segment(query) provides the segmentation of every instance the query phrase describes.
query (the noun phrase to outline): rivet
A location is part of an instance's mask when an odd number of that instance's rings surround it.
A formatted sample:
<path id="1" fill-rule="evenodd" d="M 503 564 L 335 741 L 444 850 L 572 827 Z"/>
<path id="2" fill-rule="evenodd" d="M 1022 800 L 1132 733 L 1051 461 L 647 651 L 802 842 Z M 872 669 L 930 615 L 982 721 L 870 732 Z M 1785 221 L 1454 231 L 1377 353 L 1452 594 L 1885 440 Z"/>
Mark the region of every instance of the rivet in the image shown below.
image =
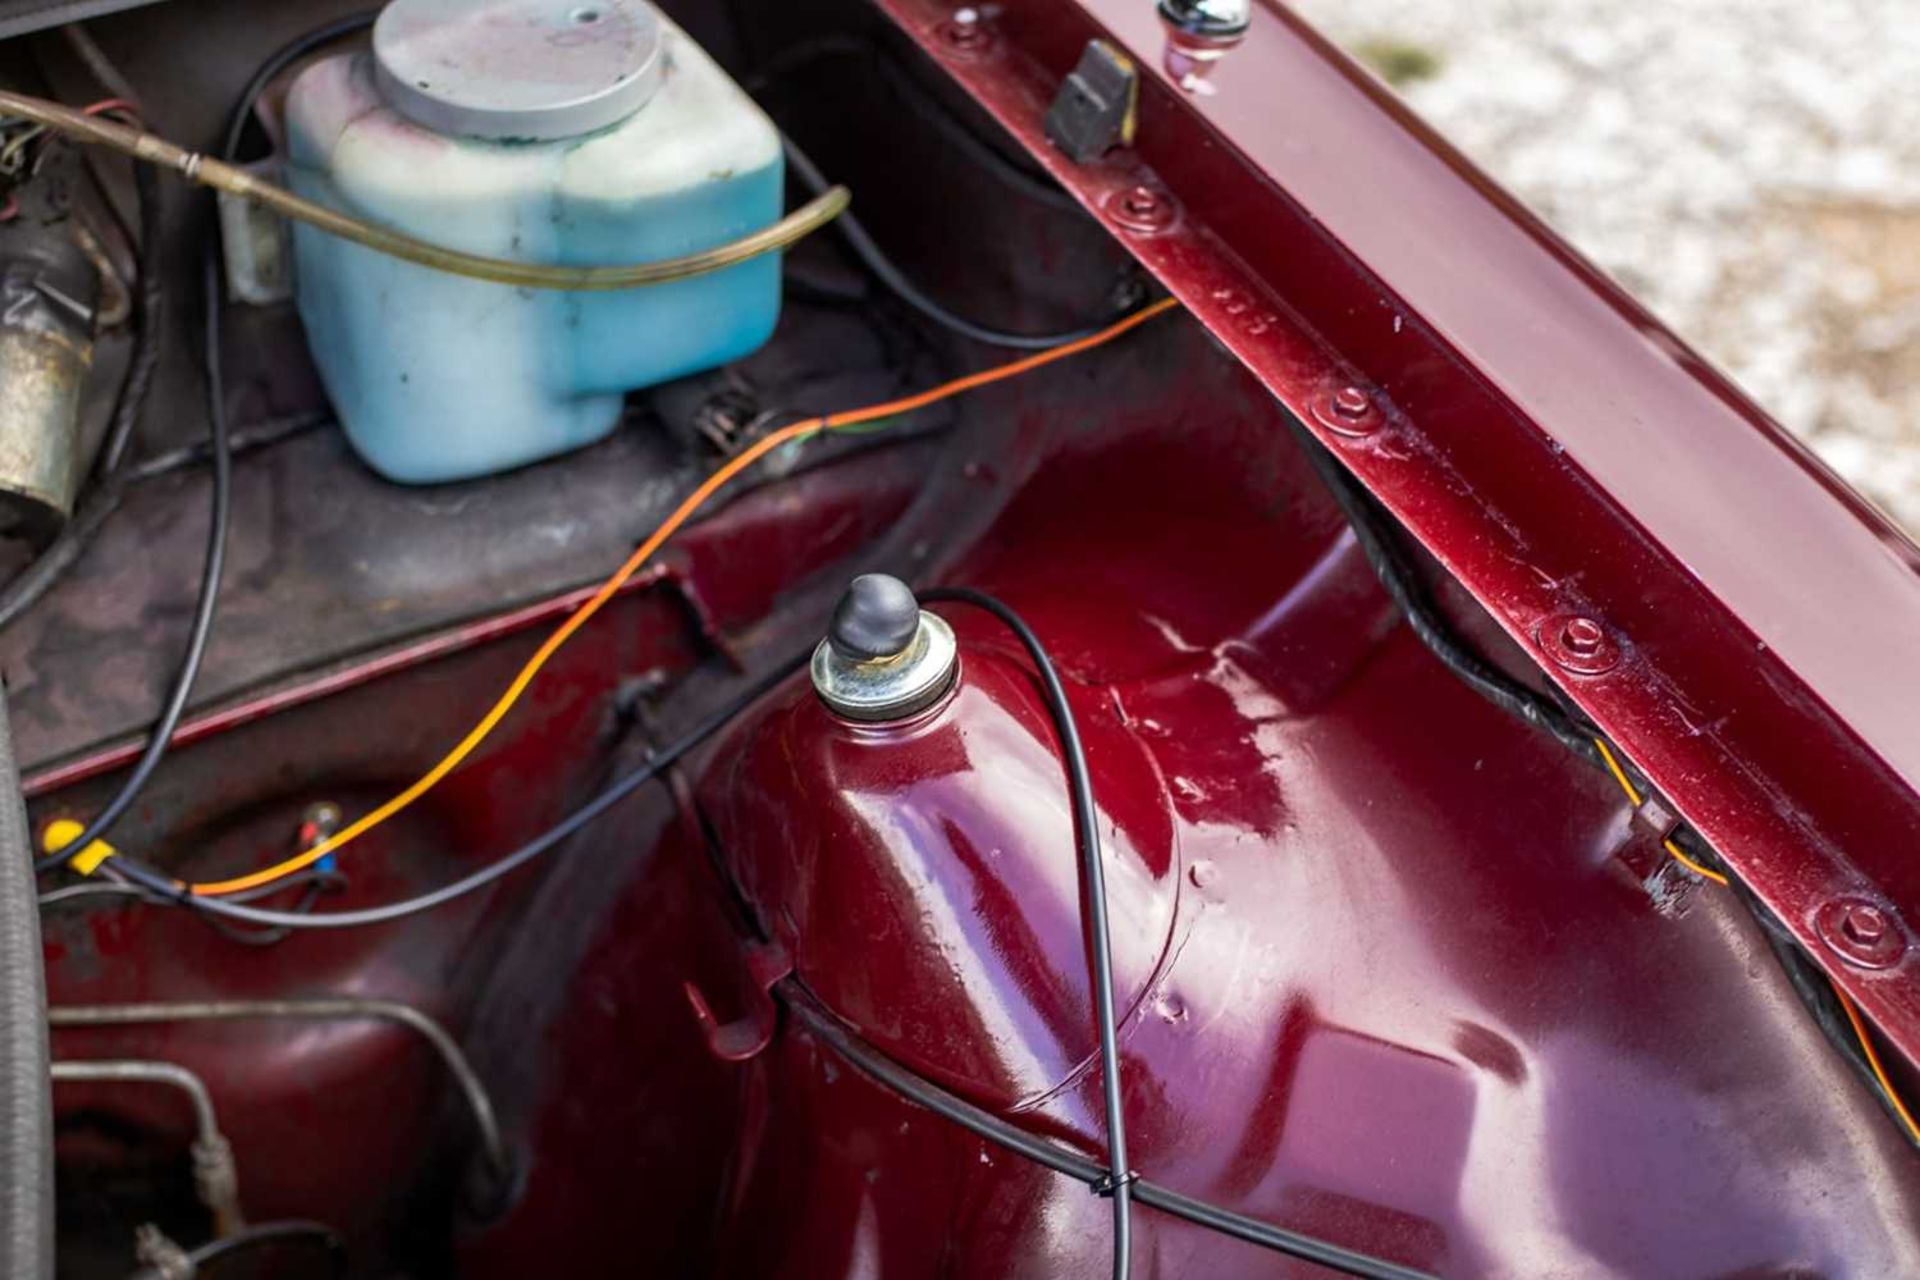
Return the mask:
<path id="1" fill-rule="evenodd" d="M 1357 438 L 1372 434 L 1384 425 L 1385 417 L 1370 394 L 1359 385 L 1343 384 L 1320 391 L 1311 400 L 1311 412 L 1316 421 L 1334 433 L 1351 438 Z"/>
<path id="2" fill-rule="evenodd" d="M 1885 936 L 1890 926 L 1883 913 L 1876 907 L 1866 904 L 1856 904 L 1847 908 L 1841 922 L 1841 931 L 1849 939 L 1859 946 L 1872 946 L 1878 944 Z"/>
<path id="3" fill-rule="evenodd" d="M 1594 675 L 1605 673 L 1617 665 L 1620 657 L 1619 646 L 1609 632 L 1598 620 L 1582 615 L 1562 615 L 1546 620 L 1535 633 L 1541 647 L 1558 667 L 1577 674 Z"/>
<path id="4" fill-rule="evenodd" d="M 960 50 L 974 50 L 985 44 L 990 36 L 979 9 L 969 6 L 956 10 L 951 19 L 939 27 L 938 34 L 947 45 Z"/>
<path id="5" fill-rule="evenodd" d="M 1581 617 L 1572 619 L 1565 623 L 1561 632 L 1562 641 L 1569 651 L 1583 657 L 1591 657 L 1600 653 L 1605 641 L 1604 632 L 1596 622 L 1588 618 Z"/>
<path id="6" fill-rule="evenodd" d="M 1850 895 L 1835 899 L 1822 906 L 1815 918 L 1816 929 L 1823 941 L 1848 964 L 1858 968 L 1879 969 L 1890 967 L 1903 956 L 1907 948 L 1906 939 L 1888 910 L 1870 899 Z"/>
<path id="7" fill-rule="evenodd" d="M 1128 229 L 1142 233 L 1151 233 L 1165 229 L 1174 220 L 1174 204 L 1170 197 L 1146 185 L 1136 185 L 1109 195 L 1104 203 L 1106 210 L 1113 219 Z"/>

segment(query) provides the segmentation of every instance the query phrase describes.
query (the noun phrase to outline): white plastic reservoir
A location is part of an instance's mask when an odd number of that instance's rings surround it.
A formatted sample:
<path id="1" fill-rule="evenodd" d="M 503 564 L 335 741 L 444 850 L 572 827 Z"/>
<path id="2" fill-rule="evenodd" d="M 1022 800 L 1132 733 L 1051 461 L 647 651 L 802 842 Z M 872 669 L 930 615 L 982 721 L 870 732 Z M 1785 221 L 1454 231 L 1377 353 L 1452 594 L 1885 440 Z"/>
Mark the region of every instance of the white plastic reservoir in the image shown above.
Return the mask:
<path id="1" fill-rule="evenodd" d="M 394 0 L 376 22 L 373 51 L 316 62 L 294 82 L 286 109 L 291 184 L 306 197 L 446 246 L 492 257 L 566 265 L 614 265 L 671 258 L 714 247 L 771 225 L 781 217 L 785 169 L 774 125 L 691 39 L 642 0 Z M 781 304 L 778 254 L 686 281 L 605 294 L 532 290 L 471 280 L 395 260 L 299 224 L 295 230 L 298 305 L 319 370 L 350 441 L 369 464 L 391 479 L 418 484 L 500 471 L 599 440 L 618 422 L 623 393 L 718 365 L 753 351 L 770 337 Z"/>

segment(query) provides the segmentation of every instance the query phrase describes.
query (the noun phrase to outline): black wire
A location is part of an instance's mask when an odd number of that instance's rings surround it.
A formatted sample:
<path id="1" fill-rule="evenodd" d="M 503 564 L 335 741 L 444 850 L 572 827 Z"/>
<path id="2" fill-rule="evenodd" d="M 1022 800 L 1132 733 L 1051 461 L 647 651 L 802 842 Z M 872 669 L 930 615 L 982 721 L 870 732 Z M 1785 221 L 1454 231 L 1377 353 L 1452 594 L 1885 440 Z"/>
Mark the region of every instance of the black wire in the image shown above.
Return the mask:
<path id="1" fill-rule="evenodd" d="M 222 365 L 222 284 L 216 219 L 204 257 L 202 276 L 205 320 L 204 367 L 213 469 L 212 504 L 206 556 L 187 647 L 169 694 L 144 751 L 120 789 L 78 837 L 35 863 L 39 874 L 56 870 L 106 835 L 138 798 L 168 750 L 202 666 L 217 606 L 230 521 L 232 464 Z M 260 94 L 276 75 L 315 47 L 371 24 L 373 14 L 345 18 L 301 37 L 277 51 L 252 76 L 230 112 L 222 140 L 221 159 L 236 160 L 245 127 Z M 143 186 L 143 281 L 158 276 L 152 248 L 158 236 L 157 204 L 158 187 Z M 143 318 L 143 335 L 160 326 Z M 117 506 L 121 486 L 116 485 L 111 498 Z M 0 626 L 6 622 L 5 606 L 0 604 Z M 136 178 L 150 168 L 136 165 Z M 113 474 L 119 480 L 121 473 L 116 459 Z"/>
<path id="2" fill-rule="evenodd" d="M 812 647 L 785 660 L 738 695 L 652 755 L 643 765 L 619 778 L 562 821 L 499 860 L 436 890 L 386 905 L 350 911 L 301 913 L 247 907 L 227 898 L 188 895 L 164 875 L 137 861 L 117 856 L 102 866 L 116 871 L 151 903 L 170 905 L 249 924 L 304 930 L 341 929 L 385 924 L 441 906 L 504 878 L 583 829 L 656 775 L 692 751 L 805 665 Z"/>
<path id="3" fill-rule="evenodd" d="M 108 833 L 140 796 L 162 760 L 184 714 L 204 660 L 217 607 L 225 559 L 231 507 L 232 467 L 223 401 L 218 309 L 219 271 L 217 256 L 209 251 L 203 272 L 207 293 L 206 376 L 213 463 L 212 500 L 207 544 L 197 599 L 185 649 L 170 690 L 144 751 L 119 789 L 76 838 L 36 862 L 36 873 L 57 870 Z"/>
<path id="4" fill-rule="evenodd" d="M 1795 936 L 1739 876 L 1728 873 L 1728 887 L 1750 914 L 1791 987 L 1828 1043 L 1843 1058 L 1910 1148 L 1920 1152 L 1920 1145 L 1871 1066 L 1828 976 L 1811 958 Z M 1678 840 L 1684 835 L 1697 848 L 1700 844 L 1697 835 L 1689 830 L 1677 830 L 1671 838 Z"/>
<path id="5" fill-rule="evenodd" d="M 861 1073 L 904 1098 L 994 1144 L 1063 1175 L 1099 1189 L 1112 1177 L 1110 1171 L 1095 1161 L 1031 1133 L 956 1096 L 886 1056 L 823 1010 L 797 981 L 786 978 L 773 991 L 808 1031 Z M 1174 1191 L 1140 1178 L 1131 1185 L 1137 1202 L 1235 1238 L 1348 1275 L 1376 1280 L 1436 1280 L 1429 1273 L 1347 1249 Z"/>
<path id="6" fill-rule="evenodd" d="M 144 902 L 154 901 L 149 891 L 126 881 L 107 879 L 89 879 L 42 892 L 37 899 L 41 908 L 136 898 Z M 250 902 L 274 896 L 296 888 L 315 886 L 329 890 L 345 889 L 347 878 L 339 871 L 314 868 L 297 873 L 263 886 L 229 895 L 228 901 Z M 173 905 L 173 898 L 170 894 L 161 905 Z M 112 868 L 110 861 L 103 873 Z"/>
<path id="7" fill-rule="evenodd" d="M 1570 750 L 1592 764 L 1603 764 L 1592 734 L 1549 697 L 1505 673 L 1478 654 L 1464 641 L 1434 604 L 1413 567 L 1390 516 L 1298 420 L 1288 414 L 1287 421 L 1312 466 L 1345 517 L 1373 571 L 1414 634 L 1432 654 L 1475 691 L 1516 718 L 1548 732 Z"/>
<path id="8" fill-rule="evenodd" d="M 255 105 L 269 84 L 297 61 L 323 46 L 371 27 L 378 15 L 377 11 L 364 11 L 348 15 L 295 37 L 268 56 L 243 86 L 228 115 L 222 135 L 220 157 L 229 161 L 237 160 L 241 143 Z"/>
<path id="9" fill-rule="evenodd" d="M 266 1245 L 287 1243 L 298 1240 L 313 1240 L 327 1251 L 330 1267 L 335 1276 L 345 1276 L 348 1270 L 348 1258 L 343 1241 L 331 1228 L 317 1222 L 301 1220 L 285 1220 L 248 1226 L 196 1248 L 186 1255 L 197 1275 L 200 1269 L 233 1255 Z M 147 1267 L 135 1272 L 129 1280 L 163 1280 L 163 1273 L 158 1269 Z"/>
<path id="10" fill-rule="evenodd" d="M 848 211 L 835 220 L 836 229 L 863 264 L 899 300 L 932 322 L 974 341 L 1015 350 L 1042 350 L 1086 338 L 1101 331 L 1107 323 L 1053 334 L 1017 334 L 985 327 L 951 312 L 915 285 L 888 257 L 857 217 Z M 789 138 L 783 137 L 789 165 L 804 187 L 819 196 L 832 185 L 816 164 Z"/>
<path id="11" fill-rule="evenodd" d="M 1312 465 L 1345 516 L 1372 568 L 1413 632 L 1449 670 L 1491 702 L 1522 721 L 1549 732 L 1582 759 L 1602 768 L 1606 763 L 1595 742 L 1599 731 L 1578 721 L 1551 699 L 1499 670 L 1467 646 L 1433 605 L 1404 551 L 1391 517 L 1291 414 L 1287 420 Z M 1680 824 L 1668 835 L 1692 860 L 1723 873 L 1735 897 L 1752 916 L 1794 992 L 1829 1043 L 1844 1058 L 1910 1145 L 1920 1149 L 1871 1067 L 1825 973 L 1772 911 L 1690 826 Z"/>
<path id="12" fill-rule="evenodd" d="M 1086 755 L 1065 689 L 1040 639 L 1015 611 L 995 597 L 967 588 L 943 588 L 923 592 L 922 601 L 960 603 L 988 612 L 1017 636 L 1036 668 L 1061 745 L 1075 821 L 1075 833 L 1085 879 L 1084 914 L 1090 935 L 1091 973 L 1105 1108 L 1109 1159 L 1107 1177 L 1100 1191 L 1111 1197 L 1113 1208 L 1113 1277 L 1126 1280 L 1130 1272 L 1131 1244 L 1130 1205 L 1134 1175 L 1128 1164 L 1113 985 L 1110 928 L 1098 818 Z"/>
<path id="13" fill-rule="evenodd" d="M 315 410 L 272 418 L 230 431 L 228 454 L 234 459 L 295 439 L 334 423 L 336 418 L 329 410 Z M 211 459 L 213 452 L 210 442 L 202 441 L 144 458 L 129 470 L 129 477 L 135 482 L 145 482 L 184 470 Z"/>
<path id="14" fill-rule="evenodd" d="M 230 943 L 256 948 L 266 948 L 278 945 L 292 936 L 293 930 L 285 926 L 254 928 L 238 925 L 211 915 L 198 915 L 198 920 Z M 298 914 L 306 915 L 311 913 L 324 893 L 341 891 L 346 886 L 346 878 L 337 872 L 329 872 L 305 880 L 305 886 L 292 910 Z M 277 881 L 267 887 L 277 890 L 284 890 L 290 887 L 285 881 Z"/>
<path id="15" fill-rule="evenodd" d="M 908 67 L 879 43 L 854 37 L 828 36 L 791 45 L 764 60 L 742 82 L 756 98 L 796 71 L 833 58 L 870 60 L 893 87 L 916 99 L 925 110 L 921 117 L 940 131 L 955 148 L 980 167 L 989 170 L 1027 199 L 1086 217 L 1084 207 L 1041 169 L 1026 167 L 988 139 Z"/>

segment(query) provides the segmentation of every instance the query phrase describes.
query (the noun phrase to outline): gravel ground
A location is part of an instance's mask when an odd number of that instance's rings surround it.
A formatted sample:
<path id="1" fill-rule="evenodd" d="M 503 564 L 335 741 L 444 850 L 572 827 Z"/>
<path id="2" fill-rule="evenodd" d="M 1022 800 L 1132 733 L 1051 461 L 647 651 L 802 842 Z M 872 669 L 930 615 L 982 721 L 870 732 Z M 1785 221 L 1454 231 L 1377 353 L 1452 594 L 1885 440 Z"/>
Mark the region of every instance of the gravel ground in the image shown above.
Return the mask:
<path id="1" fill-rule="evenodd" d="M 1732 376 L 1845 478 L 1920 537 L 1920 2 L 1908 0 L 1290 0 L 1294 8 L 1379 71 L 1433 124 Z"/>

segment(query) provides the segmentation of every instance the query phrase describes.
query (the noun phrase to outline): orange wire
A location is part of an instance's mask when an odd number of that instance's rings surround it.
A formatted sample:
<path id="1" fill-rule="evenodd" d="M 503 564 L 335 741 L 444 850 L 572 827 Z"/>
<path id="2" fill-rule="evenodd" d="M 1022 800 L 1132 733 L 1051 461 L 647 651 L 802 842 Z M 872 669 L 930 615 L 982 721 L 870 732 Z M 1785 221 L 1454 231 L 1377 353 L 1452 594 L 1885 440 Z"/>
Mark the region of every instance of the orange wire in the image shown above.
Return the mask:
<path id="1" fill-rule="evenodd" d="M 1680 850 L 1676 843 L 1671 839 L 1663 840 L 1664 848 L 1674 860 L 1698 876 L 1722 887 L 1731 887 L 1728 877 L 1694 860 Z"/>
<path id="2" fill-rule="evenodd" d="M 1593 740 L 1606 766 L 1625 793 L 1632 807 L 1637 810 L 1643 803 L 1643 798 L 1630 780 L 1605 739 L 1597 737 Z M 1663 847 L 1675 861 L 1699 877 L 1727 888 L 1729 882 L 1726 876 L 1698 862 L 1682 852 L 1674 841 L 1669 838 L 1662 841 Z"/>
<path id="3" fill-rule="evenodd" d="M 1643 804 L 1643 799 L 1624 771 L 1607 742 L 1603 738 L 1595 737 L 1593 741 L 1609 771 L 1625 793 L 1632 808 L 1637 809 Z"/>
<path id="4" fill-rule="evenodd" d="M 1877 1054 L 1864 1023 L 1852 1001 L 1840 987 L 1829 979 L 1834 992 L 1846 1014 L 1871 1070 L 1881 1089 L 1914 1142 L 1920 1143 L 1920 1127 L 1896 1091 Z"/>
<path id="5" fill-rule="evenodd" d="M 1920 1143 L 1920 1126 L 1907 1108 L 1882 1065 L 1862 1019 L 1853 1003 L 1843 990 L 1829 977 L 1829 983 L 1846 1014 L 1875 1079 L 1914 1142 Z M 1627 776 L 1604 739 L 1594 738 L 1595 743 L 1607 767 L 1627 795 L 1633 807 L 1639 808 L 1642 798 Z M 1664 848 L 1676 861 L 1696 874 L 1723 887 L 1731 887 L 1728 877 L 1702 865 L 1684 854 L 1671 839 L 1663 840 Z"/>
<path id="6" fill-rule="evenodd" d="M 182 886 L 197 896 L 229 895 L 269 884 L 313 865 L 406 809 L 463 763 L 509 713 L 546 664 L 713 495 L 743 471 L 782 445 L 811 435 L 911 412 L 970 390 L 1016 376 L 1108 343 L 1179 304 L 1171 297 L 1147 306 L 1101 332 L 890 402 L 795 423 L 770 433 L 724 464 L 687 496 L 613 575 L 542 644 L 475 727 L 419 780 L 333 835 L 294 856 L 266 868 L 230 879 Z"/>

